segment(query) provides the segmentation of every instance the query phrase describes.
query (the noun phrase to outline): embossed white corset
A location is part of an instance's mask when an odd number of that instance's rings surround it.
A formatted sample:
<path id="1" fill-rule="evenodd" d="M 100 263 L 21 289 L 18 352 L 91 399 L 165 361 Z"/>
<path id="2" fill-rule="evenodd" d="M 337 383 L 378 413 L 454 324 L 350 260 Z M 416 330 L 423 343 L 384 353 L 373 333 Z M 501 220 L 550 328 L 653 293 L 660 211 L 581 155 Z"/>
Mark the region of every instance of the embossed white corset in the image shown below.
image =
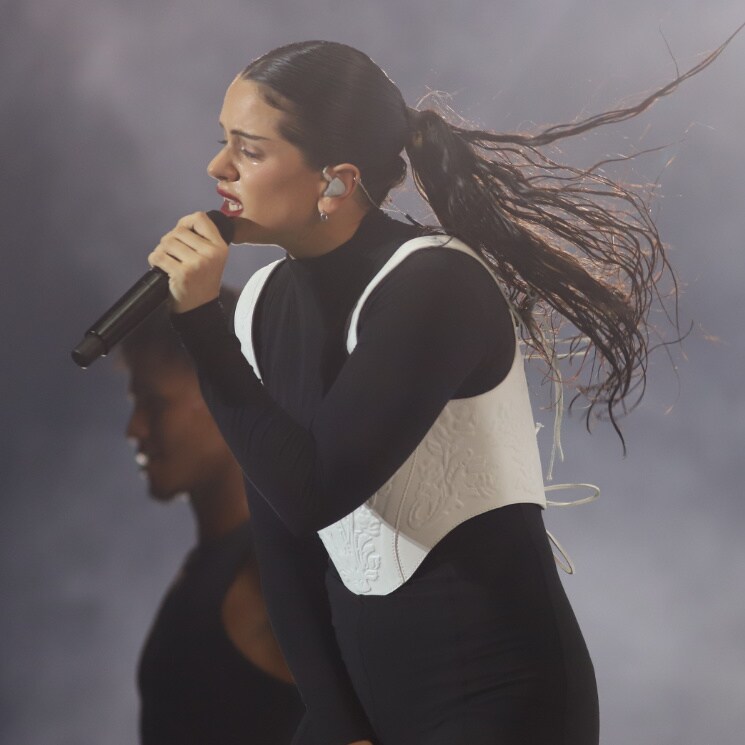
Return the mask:
<path id="1" fill-rule="evenodd" d="M 396 589 L 409 579 L 431 549 L 451 530 L 469 518 L 508 504 L 528 502 L 546 506 L 542 473 L 535 428 L 520 349 L 517 343 L 513 364 L 505 380 L 489 392 L 469 398 L 450 400 L 414 451 L 388 482 L 362 505 L 340 520 L 321 530 L 319 534 L 345 586 L 356 594 L 385 595 Z M 446 236 L 428 236 L 409 241 L 401 246 L 372 280 L 360 298 L 351 317 L 347 348 L 350 353 L 357 342 L 357 324 L 362 306 L 372 291 L 390 271 L 414 251 L 445 244 L 483 261 L 463 243 Z"/>
<path id="2" fill-rule="evenodd" d="M 386 595 L 401 586 L 411 576 L 429 552 L 449 531 L 469 518 L 508 504 L 528 502 L 546 506 L 539 451 L 521 354 L 517 343 L 512 367 L 503 382 L 483 395 L 449 401 L 413 453 L 382 488 L 348 515 L 318 532 L 345 586 L 356 594 Z M 370 293 L 398 264 L 415 251 L 442 245 L 468 253 L 486 266 L 476 253 L 463 243 L 447 236 L 426 236 L 403 243 L 371 281 L 359 299 L 350 320 L 347 348 L 350 353 L 356 345 L 359 315 Z M 270 265 L 254 274 L 241 295 L 236 312 L 236 329 L 245 355 L 259 376 L 251 335 L 252 319 L 257 299 L 274 266 Z"/>

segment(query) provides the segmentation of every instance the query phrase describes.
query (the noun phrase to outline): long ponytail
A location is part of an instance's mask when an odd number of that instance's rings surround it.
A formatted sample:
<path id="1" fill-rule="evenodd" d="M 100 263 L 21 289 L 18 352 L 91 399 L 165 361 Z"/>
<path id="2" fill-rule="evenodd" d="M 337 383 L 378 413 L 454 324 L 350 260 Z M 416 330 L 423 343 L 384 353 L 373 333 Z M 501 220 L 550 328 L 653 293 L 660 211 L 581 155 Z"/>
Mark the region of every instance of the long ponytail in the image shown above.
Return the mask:
<path id="1" fill-rule="evenodd" d="M 564 165 L 542 152 L 541 147 L 608 123 L 623 121 L 639 114 L 714 61 L 739 30 L 696 65 L 634 106 L 607 112 L 572 124 L 553 126 L 535 134 L 496 134 L 451 123 L 436 111 L 408 109 L 410 137 L 406 149 L 416 187 L 431 207 L 443 229 L 471 246 L 489 263 L 504 282 L 522 316 L 524 341 L 554 368 L 559 330 L 566 320 L 571 328 L 560 335 L 576 351 L 585 341 L 583 360 L 574 378 L 577 394 L 590 402 L 585 417 L 589 429 L 592 414 L 604 412 L 623 441 L 616 417 L 637 405 L 645 390 L 650 340 L 649 311 L 659 301 L 680 340 L 676 278 L 642 192 L 615 182 L 603 174 L 604 160 L 584 170 Z M 667 280 L 669 291 L 661 289 Z"/>

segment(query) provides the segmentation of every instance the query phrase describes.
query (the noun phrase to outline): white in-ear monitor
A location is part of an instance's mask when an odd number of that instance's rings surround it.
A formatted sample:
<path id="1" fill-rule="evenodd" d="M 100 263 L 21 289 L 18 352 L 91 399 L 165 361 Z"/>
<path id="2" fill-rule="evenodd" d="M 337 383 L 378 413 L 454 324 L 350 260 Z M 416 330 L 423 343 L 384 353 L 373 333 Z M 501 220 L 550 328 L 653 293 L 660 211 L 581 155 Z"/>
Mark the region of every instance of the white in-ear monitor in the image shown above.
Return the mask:
<path id="1" fill-rule="evenodd" d="M 328 167 L 324 168 L 322 173 L 325 179 L 329 182 L 327 187 L 324 192 L 323 196 L 330 197 L 339 197 L 346 193 L 346 187 L 344 183 L 340 178 L 335 176 L 333 177 L 329 175 L 327 171 Z"/>

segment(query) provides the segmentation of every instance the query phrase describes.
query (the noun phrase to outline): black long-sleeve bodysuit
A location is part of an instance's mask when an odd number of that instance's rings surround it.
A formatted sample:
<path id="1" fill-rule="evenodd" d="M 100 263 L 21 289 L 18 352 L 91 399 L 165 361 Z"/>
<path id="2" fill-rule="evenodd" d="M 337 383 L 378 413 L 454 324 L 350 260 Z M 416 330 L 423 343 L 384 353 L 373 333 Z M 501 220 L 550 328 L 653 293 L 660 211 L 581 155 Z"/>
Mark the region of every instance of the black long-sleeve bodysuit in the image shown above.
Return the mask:
<path id="1" fill-rule="evenodd" d="M 417 251 L 393 271 L 370 296 L 360 317 L 357 348 L 348 356 L 345 347 L 347 319 L 364 288 L 397 247 L 417 233 L 415 229 L 373 211 L 349 242 L 318 258 L 283 261 L 272 274 L 261 295 L 254 320 L 254 344 L 263 384 L 258 381 L 215 302 L 175 317 L 175 323 L 198 365 L 204 393 L 218 424 L 245 471 L 263 586 L 275 629 L 309 712 L 295 741 L 304 745 L 343 745 L 366 737 L 381 745 L 533 745 L 594 745 L 597 741 L 597 702 L 593 671 L 585 645 L 558 578 L 537 505 L 512 505 L 480 515 L 455 528 L 433 549 L 412 578 L 396 591 L 386 596 L 356 596 L 342 585 L 315 532 L 352 511 L 387 481 L 418 443 L 449 399 L 478 395 L 500 383 L 511 367 L 515 341 L 510 314 L 492 278 L 475 259 L 444 247 Z"/>

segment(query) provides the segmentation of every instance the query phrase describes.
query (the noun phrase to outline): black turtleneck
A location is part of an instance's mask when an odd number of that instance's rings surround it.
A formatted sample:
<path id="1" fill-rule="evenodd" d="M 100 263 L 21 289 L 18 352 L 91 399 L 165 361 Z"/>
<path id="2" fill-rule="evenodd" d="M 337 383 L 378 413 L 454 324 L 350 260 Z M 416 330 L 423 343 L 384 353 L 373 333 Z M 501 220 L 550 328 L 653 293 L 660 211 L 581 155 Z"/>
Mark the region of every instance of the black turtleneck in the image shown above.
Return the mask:
<path id="1" fill-rule="evenodd" d="M 263 586 L 275 630 L 308 708 L 306 744 L 340 745 L 373 736 L 354 695 L 335 644 L 323 582 L 328 559 L 315 532 L 354 510 L 388 479 L 408 457 L 450 399 L 476 395 L 492 388 L 508 373 L 514 351 L 514 333 L 507 307 L 492 278 L 474 258 L 444 247 L 418 251 L 402 262 L 371 294 L 359 319 L 357 348 L 346 355 L 346 324 L 355 304 L 370 280 L 399 246 L 418 232 L 376 210 L 368 214 L 351 240 L 317 259 L 286 259 L 277 266 L 261 293 L 254 320 L 254 347 L 263 384 L 259 382 L 215 301 L 175 317 L 174 323 L 197 364 L 205 398 L 248 479 L 250 509 Z"/>

